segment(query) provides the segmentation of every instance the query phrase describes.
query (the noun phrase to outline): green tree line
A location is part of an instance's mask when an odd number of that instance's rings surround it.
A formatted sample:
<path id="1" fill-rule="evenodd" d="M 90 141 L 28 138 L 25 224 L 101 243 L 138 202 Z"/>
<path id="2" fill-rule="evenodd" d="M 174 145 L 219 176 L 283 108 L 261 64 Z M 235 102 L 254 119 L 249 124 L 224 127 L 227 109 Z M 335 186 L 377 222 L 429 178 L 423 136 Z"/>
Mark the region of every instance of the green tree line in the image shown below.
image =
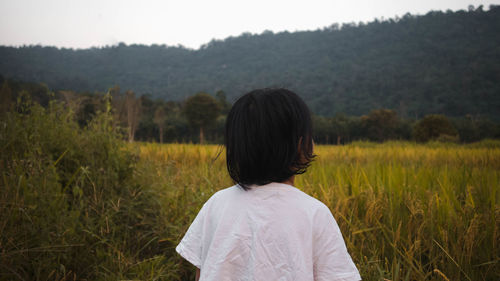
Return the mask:
<path id="1" fill-rule="evenodd" d="M 114 126 L 122 132 L 123 138 L 129 141 L 166 142 L 222 143 L 226 116 L 231 106 L 224 91 L 219 91 L 214 94 L 201 92 L 190 96 L 183 101 L 165 101 L 161 99 L 154 99 L 149 95 L 137 95 L 131 90 L 122 91 L 117 85 L 106 92 L 91 92 L 78 93 L 71 91 L 50 91 L 48 87 L 42 84 L 20 82 L 9 80 L 3 80 L 0 90 L 1 111 L 22 111 L 23 101 L 35 102 L 47 107 L 51 100 L 59 101 L 69 109 L 73 118 L 81 128 L 87 127 L 93 118 L 103 112 L 112 112 Z M 356 141 L 370 141 L 381 142 L 391 140 L 412 140 L 423 142 L 434 140 L 440 141 L 468 143 L 490 138 L 500 138 L 500 124 L 480 115 L 469 115 L 451 118 L 438 114 L 429 114 L 419 119 L 405 118 L 399 115 L 397 111 L 389 109 L 374 109 L 361 116 L 353 116 L 338 114 L 331 117 L 313 114 L 314 139 L 317 144 L 344 144 Z"/>
<path id="2" fill-rule="evenodd" d="M 452 117 L 475 116 L 479 115 L 495 120 L 500 120 L 500 15 L 500 6 L 491 6 L 487 11 L 480 6 L 458 11 L 433 11 L 421 16 L 407 14 L 401 17 L 385 20 L 377 20 L 367 23 L 335 24 L 318 30 L 310 31 L 251 34 L 246 32 L 239 36 L 209 42 L 197 50 L 161 45 L 119 45 L 77 50 L 42 46 L 0 47 L 0 74 L 11 79 L 46 83 L 53 90 L 71 90 L 79 92 L 94 92 L 118 85 L 148 98 L 174 101 L 178 105 L 191 95 L 198 92 L 215 93 L 223 89 L 230 103 L 242 94 L 256 88 L 275 86 L 286 87 L 300 94 L 317 115 L 333 117 L 337 114 L 360 116 L 378 108 L 386 108 L 397 112 L 400 118 L 419 119 L 428 114 L 442 114 Z"/>

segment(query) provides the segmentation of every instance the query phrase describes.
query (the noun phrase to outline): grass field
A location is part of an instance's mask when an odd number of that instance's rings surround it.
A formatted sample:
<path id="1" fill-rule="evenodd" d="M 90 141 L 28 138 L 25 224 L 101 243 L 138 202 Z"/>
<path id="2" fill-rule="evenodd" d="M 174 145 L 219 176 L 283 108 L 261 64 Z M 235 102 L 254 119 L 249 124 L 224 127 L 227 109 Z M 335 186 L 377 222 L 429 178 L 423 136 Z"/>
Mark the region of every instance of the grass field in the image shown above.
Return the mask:
<path id="1" fill-rule="evenodd" d="M 47 109 L 34 105 L 17 112 L 6 114 L 0 120 L 0 280 L 194 280 L 194 268 L 175 252 L 175 248 L 204 202 L 215 192 L 232 184 L 226 172 L 223 149 L 215 145 L 125 143 L 109 112 L 100 114 L 85 128 L 78 127 L 72 114 L 61 105 L 53 103 Z M 433 143 L 423 145 L 410 143 L 390 142 L 382 144 L 358 143 L 342 146 L 316 146 L 317 157 L 307 173 L 296 178 L 296 187 L 324 202 L 331 210 L 340 226 L 350 253 L 365 280 L 500 280 L 500 141 L 486 141 L 468 145 Z"/>
<path id="2" fill-rule="evenodd" d="M 340 226 L 350 253 L 365 280 L 498 280 L 500 276 L 499 252 L 500 228 L 500 149 L 483 145 L 464 146 L 439 144 L 420 145 L 407 143 L 390 142 L 383 144 L 359 143 L 343 146 L 317 146 L 315 151 L 318 156 L 308 172 L 296 178 L 296 186 L 329 206 Z M 155 189 L 164 201 L 161 205 L 165 216 L 165 224 L 173 227 L 172 246 L 180 239 L 201 206 L 214 192 L 232 184 L 226 173 L 223 153 L 217 158 L 221 148 L 217 146 L 141 144 L 137 147 L 140 157 L 137 180 Z"/>

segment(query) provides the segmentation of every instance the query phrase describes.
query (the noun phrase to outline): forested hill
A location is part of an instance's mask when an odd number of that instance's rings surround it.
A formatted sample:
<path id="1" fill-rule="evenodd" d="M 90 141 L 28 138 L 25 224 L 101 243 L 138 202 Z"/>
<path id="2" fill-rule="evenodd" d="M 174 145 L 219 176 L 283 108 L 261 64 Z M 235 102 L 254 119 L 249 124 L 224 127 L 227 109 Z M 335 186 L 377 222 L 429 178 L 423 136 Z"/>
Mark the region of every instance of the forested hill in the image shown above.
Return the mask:
<path id="1" fill-rule="evenodd" d="M 154 97 L 170 100 L 181 100 L 200 91 L 212 93 L 222 89 L 231 100 L 245 92 L 256 87 L 283 86 L 297 91 L 317 114 L 332 115 L 340 112 L 352 115 L 361 115 L 377 108 L 395 109 L 404 117 L 418 117 L 430 113 L 442 113 L 452 116 L 463 116 L 467 114 L 482 114 L 498 120 L 500 115 L 500 6 L 491 6 L 487 12 L 481 8 L 455 12 L 431 12 L 422 16 L 407 15 L 401 18 L 363 24 L 335 25 L 316 31 L 246 34 L 208 43 L 197 51 L 181 47 L 126 45 L 78 50 L 36 46 L 17 48 L 0 46 L 0 73 L 3 77 L 26 81 L 45 82 L 52 90 L 65 89 L 80 91 L 104 91 L 117 84 L 124 90 L 131 89 L 138 94 L 150 94 Z"/>

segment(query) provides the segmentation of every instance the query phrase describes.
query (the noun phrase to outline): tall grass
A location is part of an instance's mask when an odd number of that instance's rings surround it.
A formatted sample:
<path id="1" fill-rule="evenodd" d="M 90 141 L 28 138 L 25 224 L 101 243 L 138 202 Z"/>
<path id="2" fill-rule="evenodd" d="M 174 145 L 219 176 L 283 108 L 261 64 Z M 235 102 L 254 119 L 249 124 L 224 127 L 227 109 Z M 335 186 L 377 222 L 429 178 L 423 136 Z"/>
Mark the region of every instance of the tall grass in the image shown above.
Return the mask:
<path id="1" fill-rule="evenodd" d="M 345 146 L 316 146 L 317 158 L 307 173 L 296 178 L 296 187 L 321 200 L 330 207 L 340 226 L 349 250 L 365 280 L 498 280 L 500 276 L 499 258 L 500 194 L 500 149 L 496 146 L 475 144 L 468 146 L 442 144 L 438 143 L 423 145 L 408 143 L 391 142 L 383 144 L 361 143 Z M 170 237 L 172 248 L 182 236 L 203 203 L 216 191 L 232 184 L 225 170 L 224 156 L 216 157 L 221 148 L 216 146 L 142 144 L 138 147 L 141 157 L 140 166 L 141 182 L 154 187 L 160 195 L 167 225 L 172 226 L 174 237 Z"/>
<path id="2" fill-rule="evenodd" d="M 111 124 L 109 113 L 100 113 L 87 128 L 81 129 L 72 119 L 72 113 L 53 103 L 48 109 L 32 106 L 24 108 L 21 113 L 9 113 L 0 119 L 0 280 L 193 280 L 194 268 L 175 253 L 175 248 L 204 202 L 215 192 L 233 184 L 226 173 L 224 154 L 219 146 L 183 144 L 129 144 L 120 140 L 121 136 Z M 360 142 L 345 146 L 316 146 L 317 158 L 307 173 L 296 178 L 296 186 L 327 204 L 338 221 L 350 253 L 365 280 L 499 280 L 500 172 L 500 144 L 494 140 L 465 146 L 452 144 L 433 143 L 425 145 L 395 142 L 378 144 Z"/>
<path id="3" fill-rule="evenodd" d="M 86 129 L 80 129 L 72 119 L 73 114 L 54 102 L 47 110 L 37 105 L 28 106 L 19 113 L 12 112 L 2 116 L 0 129 L 0 280 L 107 280 L 134 279 L 151 280 L 170 277 L 176 268 L 168 258 L 174 255 L 165 253 L 158 241 L 163 227 L 158 224 L 157 210 L 161 207 L 152 190 L 133 181 L 137 158 L 112 126 L 109 114 L 100 114 Z"/>
<path id="4" fill-rule="evenodd" d="M 362 147 L 354 145 L 341 147 L 317 147 L 319 158 L 308 174 L 298 179 L 297 185 L 329 206 L 337 219 L 346 239 L 347 244 L 363 275 L 368 279 L 378 280 L 384 278 L 392 280 L 422 280 L 446 278 L 450 280 L 496 280 L 500 277 L 499 259 L 500 193 L 500 149 L 474 148 L 465 146 L 439 147 L 399 143 L 388 143 L 369 147 Z"/>

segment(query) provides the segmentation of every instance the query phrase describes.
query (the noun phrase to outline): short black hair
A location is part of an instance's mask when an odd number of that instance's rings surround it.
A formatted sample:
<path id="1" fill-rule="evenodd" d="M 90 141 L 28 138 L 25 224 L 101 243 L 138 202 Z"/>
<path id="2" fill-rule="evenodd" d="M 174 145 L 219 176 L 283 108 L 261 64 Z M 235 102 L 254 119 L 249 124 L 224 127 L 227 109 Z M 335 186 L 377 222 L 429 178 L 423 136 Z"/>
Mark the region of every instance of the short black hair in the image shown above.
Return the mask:
<path id="1" fill-rule="evenodd" d="M 251 184 L 264 185 L 273 182 L 283 182 L 294 175 L 304 173 L 309 166 L 314 157 L 313 151 L 312 128 L 311 116 L 308 107 L 298 95 L 289 90 L 281 88 L 265 88 L 251 91 L 241 97 L 235 102 L 227 116 L 225 131 L 225 142 L 227 167 L 230 177 L 246 191 Z"/>

